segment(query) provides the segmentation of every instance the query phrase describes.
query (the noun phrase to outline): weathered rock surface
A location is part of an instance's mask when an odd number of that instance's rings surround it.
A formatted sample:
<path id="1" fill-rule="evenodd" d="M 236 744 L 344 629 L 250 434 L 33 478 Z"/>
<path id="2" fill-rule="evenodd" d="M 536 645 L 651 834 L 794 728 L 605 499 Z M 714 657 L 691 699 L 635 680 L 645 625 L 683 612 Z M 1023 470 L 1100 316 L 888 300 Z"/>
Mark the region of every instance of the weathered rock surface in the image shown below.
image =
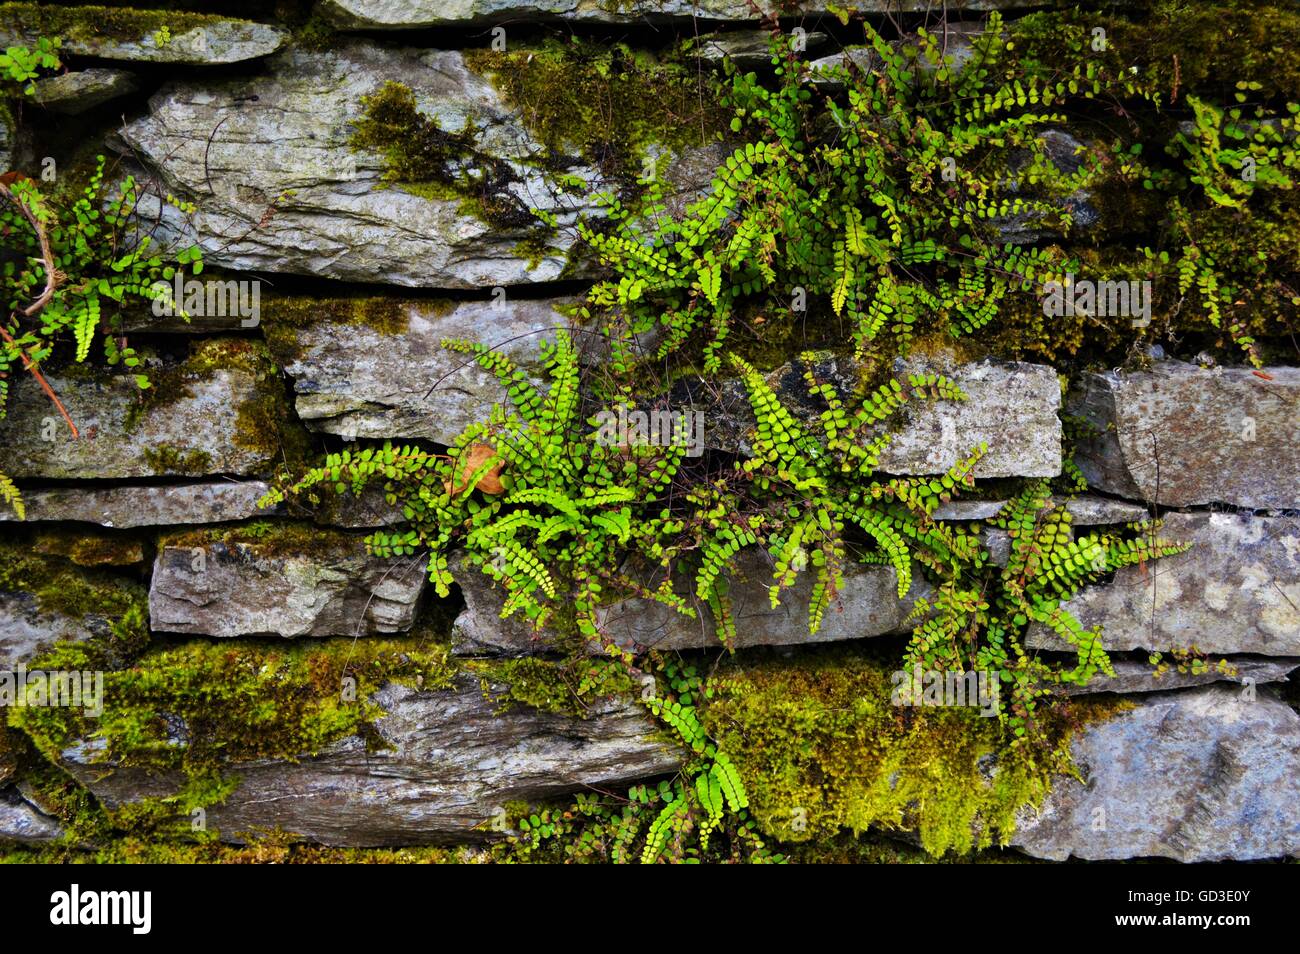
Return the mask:
<path id="1" fill-rule="evenodd" d="M 1187 648 L 1192 645 L 1207 653 L 1254 653 L 1273 656 L 1300 656 L 1300 518 L 1221 513 L 1167 513 L 1160 537 L 1194 544 L 1187 552 L 1149 563 L 1144 569 L 1136 566 L 1120 569 L 1112 583 L 1089 587 L 1064 605 L 1087 627 L 1103 626 L 1103 645 L 1114 650 Z M 1027 639 L 1031 647 L 1064 649 L 1057 636 L 1034 628 Z"/>
<path id="2" fill-rule="evenodd" d="M 1291 707 L 1263 692 L 1248 702 L 1237 687 L 1213 686 L 1184 692 L 1162 693 L 1144 697 L 1134 709 L 1082 730 L 1071 747 L 1086 782 L 1060 778 L 1039 811 L 1023 813 L 1010 843 L 1033 856 L 1059 861 L 1071 857 L 1094 860 L 1162 857 L 1187 862 L 1276 858 L 1300 853 L 1300 718 Z"/>
<path id="3" fill-rule="evenodd" d="M 397 49 L 357 41 L 323 53 L 292 49 L 270 60 L 264 76 L 168 85 L 151 100 L 149 115 L 126 125 L 119 134 L 128 151 L 160 171 L 171 189 L 187 193 L 198 205 L 193 231 L 178 215 L 168 211 L 163 224 L 177 239 L 202 244 L 206 262 L 239 270 L 285 271 L 369 283 L 481 290 L 560 277 L 580 207 L 574 199 L 560 195 L 531 160 L 543 152 L 487 79 L 469 70 L 460 51 Z M 495 227 L 466 211 L 462 197 L 427 198 L 381 182 L 385 161 L 377 152 L 350 149 L 352 126 L 364 112 L 362 98 L 379 90 L 389 80 L 410 86 L 419 110 L 452 134 L 469 126 L 476 134 L 476 148 L 508 164 L 516 177 L 509 191 L 526 208 L 541 208 L 556 215 L 560 231 Z M 577 164 L 564 171 L 594 182 L 594 170 Z M 547 236 L 548 250 L 534 260 L 537 241 Z M 142 203 L 141 215 L 157 214 L 157 203 Z M 292 199 L 275 204 L 278 197 L 291 189 Z M 531 252 L 518 248 L 528 238 Z"/>
<path id="4" fill-rule="evenodd" d="M 519 707 L 498 714 L 502 701 L 483 692 L 477 679 L 465 676 L 453 690 L 436 692 L 389 684 L 372 697 L 388 714 L 376 721 L 374 745 L 354 735 L 298 762 L 260 761 L 231 766 L 241 785 L 224 803 L 208 808 L 207 823 L 227 841 L 240 841 L 255 829 L 281 829 L 327 845 L 368 846 L 423 844 L 482 838 L 491 834 L 489 824 L 508 801 L 538 801 L 595 786 L 623 784 L 677 770 L 682 754 L 657 730 L 640 705 L 612 701 L 595 706 L 587 719 Z M 82 746 L 63 752 L 64 766 L 110 807 L 175 791 L 182 781 L 171 774 L 120 768 L 105 775 L 105 767 L 94 763 L 93 747 Z"/>
<path id="5" fill-rule="evenodd" d="M 424 560 L 387 560 L 366 555 L 361 537 L 317 531 L 309 547 L 273 538 L 201 542 L 169 537 L 160 542 L 149 593 L 150 625 L 154 631 L 224 637 L 274 635 L 282 637 L 348 635 L 404 632 L 412 626 L 426 579 Z"/>
<path id="6" fill-rule="evenodd" d="M 111 100 L 135 91 L 138 87 L 134 74 L 124 70 L 105 68 L 94 68 L 41 79 L 36 82 L 34 98 L 37 103 L 55 112 L 67 115 L 77 115 Z"/>
<path id="7" fill-rule="evenodd" d="M 39 479 L 103 479 L 169 475 L 219 474 L 250 475 L 266 472 L 279 455 L 278 439 L 258 437 L 241 428 L 241 413 L 254 412 L 259 420 L 265 417 L 265 383 L 275 370 L 251 350 L 239 366 L 205 367 L 192 373 L 168 364 L 162 371 L 179 371 L 184 380 L 177 394 L 143 397 L 132 374 L 72 375 L 50 372 L 45 375 L 81 432 L 76 440 L 31 375 L 21 374 L 12 381 L 7 417 L 0 421 L 0 447 L 9 477 Z"/>
<path id="8" fill-rule="evenodd" d="M 1122 524 L 1145 519 L 1150 516 L 1146 508 L 1139 505 L 1092 495 L 1082 495 L 1066 501 L 1066 509 L 1071 515 L 1074 526 L 1084 526 Z M 956 499 L 945 503 L 941 503 L 934 513 L 936 519 L 954 521 L 971 521 L 988 519 L 996 515 L 1008 501 L 1002 500 L 966 500 Z"/>
<path id="9" fill-rule="evenodd" d="M 760 29 L 713 33 L 699 38 L 688 45 L 688 51 L 706 62 L 718 62 L 730 58 L 736 65 L 749 69 L 759 68 L 769 65 L 771 60 L 770 42 L 773 36 L 769 31 Z M 798 38 L 792 33 L 785 34 L 791 49 L 798 54 L 813 53 L 825 45 L 829 39 L 828 35 L 819 31 L 811 31 Z M 803 50 L 794 49 L 801 39 Z"/>
<path id="10" fill-rule="evenodd" d="M 296 408 L 302 421 L 313 430 L 359 438 L 387 437 L 420 438 L 449 443 L 468 425 L 485 419 L 491 404 L 509 400 L 494 376 L 481 369 L 472 357 L 440 347 L 442 338 L 466 338 L 493 346 L 541 381 L 540 340 L 554 341 L 556 327 L 568 327 L 569 321 L 555 310 L 558 300 L 509 299 L 498 302 L 447 303 L 412 301 L 401 306 L 406 314 L 406 330 L 396 333 L 363 324 L 341 324 L 328 319 L 288 331 L 281 353 L 286 372 L 294 379 Z"/>
<path id="11" fill-rule="evenodd" d="M 809 634 L 808 613 L 813 579 L 804 574 L 795 586 L 783 592 L 779 607 L 771 608 L 768 588 L 772 575 L 771 561 L 765 552 L 753 547 L 741 555 L 730 588 L 737 631 L 733 644 L 736 648 L 821 643 L 900 632 L 916 598 L 929 592 L 924 580 L 916 579 L 906 600 L 897 599 L 897 576 L 892 568 L 849 564 L 845 569 L 845 585 L 830 606 L 817 633 Z M 697 618 L 693 619 L 653 601 L 636 598 L 615 602 L 598 613 L 600 627 L 619 645 L 635 651 L 718 648 L 721 644 L 707 605 L 696 605 Z M 456 653 L 520 655 L 547 650 L 549 642 L 520 620 L 501 620 L 502 593 L 479 571 L 467 568 L 455 573 L 467 605 L 453 625 L 453 648 Z M 684 580 L 680 592 L 687 595 L 692 589 Z"/>
<path id="12" fill-rule="evenodd" d="M 1219 502 L 1253 508 L 1300 509 L 1300 445 L 1296 440 L 1296 421 L 1300 419 L 1300 368 L 1265 368 L 1266 378 L 1244 368 L 1203 369 L 1183 362 L 1161 361 L 1149 371 L 1088 374 L 1068 402 L 1070 412 L 1080 414 L 1098 428 L 1099 433 L 1080 442 L 1074 458 L 1091 485 L 1101 491 L 1178 507 Z"/>
<path id="13" fill-rule="evenodd" d="M 323 0 L 322 9 L 333 22 L 342 27 L 358 29 L 414 29 L 437 26 L 459 26 L 506 21 L 557 19 L 609 23 L 627 23 L 641 21 L 692 20 L 755 21 L 761 16 L 777 12 L 787 15 L 825 10 L 825 4 L 811 3 L 786 4 L 765 0 L 750 3 L 745 0 L 632 0 L 628 2 L 611 3 L 598 0 L 435 0 Z M 871 9 L 869 3 L 858 9 Z"/>
<path id="14" fill-rule="evenodd" d="M 235 63 L 268 55 L 279 49 L 288 36 L 277 27 L 245 20 L 170 11 L 148 23 L 148 14 L 92 7 L 50 11 L 48 5 L 14 2 L 3 6 L 0 46 L 31 45 L 41 36 L 61 36 L 61 52 L 111 60 L 194 65 Z M 159 33 L 165 25 L 167 34 Z"/>
<path id="15" fill-rule="evenodd" d="M 1289 673 L 1300 665 L 1300 658 L 1234 657 L 1228 660 L 1236 672 L 1225 674 L 1212 665 L 1206 672 L 1194 673 L 1171 670 L 1157 677 L 1153 676 L 1153 667 L 1148 663 L 1135 660 L 1118 660 L 1113 662 L 1115 676 L 1097 675 L 1085 686 L 1062 686 L 1065 695 L 1081 695 L 1107 692 L 1114 693 L 1146 693 L 1206 685 L 1219 682 L 1235 683 L 1239 685 L 1287 682 Z"/>
<path id="16" fill-rule="evenodd" d="M 0 843 L 13 843 L 35 845 L 55 840 L 63 835 L 62 828 L 55 820 L 37 810 L 12 787 L 0 788 Z"/>
<path id="17" fill-rule="evenodd" d="M 257 500 L 270 489 L 265 481 L 212 481 L 167 485 L 30 489 L 23 492 L 27 521 L 65 521 L 89 523 L 121 529 L 149 526 L 167 526 L 235 521 L 270 512 L 257 509 Z M 16 516 L 7 510 L 0 510 L 0 522 L 17 520 Z"/>
<path id="18" fill-rule="evenodd" d="M 26 592 L 0 591 L 0 670 L 11 671 L 21 665 L 28 665 L 32 659 L 47 651 L 60 641 L 77 642 L 89 639 L 95 635 L 107 635 L 110 621 L 102 616 L 75 616 L 47 607 L 42 607 L 34 594 Z"/>
<path id="19" fill-rule="evenodd" d="M 913 401 L 903 407 L 892 441 L 881 456 L 880 471 L 904 475 L 942 473 L 985 441 L 989 449 L 974 470 L 975 477 L 1054 476 L 1061 471 L 1060 389 L 1055 371 L 1051 367 L 1017 362 L 981 362 L 958 365 L 941 358 L 898 360 L 894 373 L 905 382 L 908 373 L 931 372 L 949 375 L 967 395 L 968 401 Z M 677 383 L 666 400 L 677 409 L 692 407 L 703 413 L 705 446 L 731 452 L 750 453 L 748 438 L 756 424 L 742 383 L 734 378 L 708 384 L 688 378 Z M 809 396 L 801 359 L 766 374 L 767 382 L 794 415 L 820 432 L 817 420 L 825 405 Z M 834 385 L 845 398 L 852 394 L 857 372 L 851 359 L 820 355 L 815 368 L 818 377 Z"/>

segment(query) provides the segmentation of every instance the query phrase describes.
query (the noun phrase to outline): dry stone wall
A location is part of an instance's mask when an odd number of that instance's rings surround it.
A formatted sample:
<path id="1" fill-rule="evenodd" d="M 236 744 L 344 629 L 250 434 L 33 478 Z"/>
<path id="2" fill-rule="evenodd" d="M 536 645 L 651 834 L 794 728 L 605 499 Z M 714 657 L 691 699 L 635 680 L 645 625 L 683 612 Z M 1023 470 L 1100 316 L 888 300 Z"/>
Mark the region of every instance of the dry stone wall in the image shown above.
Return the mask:
<path id="1" fill-rule="evenodd" d="M 69 441 L 32 379 L 16 376 L 0 434 L 1 470 L 21 482 L 28 512 L 24 525 L 0 509 L 6 546 L 30 549 L 35 532 L 76 540 L 97 534 L 145 548 L 134 565 L 63 570 L 141 604 L 153 640 L 373 638 L 418 632 L 431 612 L 450 614 L 450 648 L 459 657 L 526 658 L 552 652 L 551 634 L 499 619 L 502 595 L 478 571 L 453 563 L 460 594 L 443 601 L 431 593 L 423 560 L 367 556 L 363 529 L 400 525 L 403 515 L 380 498 L 331 504 L 311 513 L 257 504 L 288 454 L 370 438 L 447 443 L 505 396 L 493 378 L 438 345 L 446 337 L 497 343 L 537 379 L 536 342 L 569 328 L 590 264 L 570 259 L 577 220 L 595 211 L 583 190 L 556 190 L 558 174 L 598 187 L 603 175 L 575 147 L 562 168 L 538 169 L 536 132 L 462 50 L 422 47 L 435 30 L 534 21 L 621 28 L 639 22 L 729 21 L 735 28 L 702 45 L 704 60 L 762 64 L 749 0 L 657 3 L 323 0 L 319 11 L 339 32 L 324 50 L 295 43 L 284 27 L 214 20 L 157 47 L 147 36 L 66 42 L 64 51 L 97 63 L 42 83 L 38 102 L 63 113 L 126 108 L 108 141 L 129 166 L 197 205 L 191 224 L 146 204 L 141 219 L 162 215 L 162 236 L 199 245 L 223 274 L 284 280 L 258 326 L 216 316 L 188 326 L 136 324 L 158 336 L 149 371 L 167 385 L 142 406 L 126 376 L 100 371 L 48 376 L 84 433 Z M 1300 855 L 1300 720 L 1280 689 L 1300 658 L 1300 367 L 1205 367 L 1170 359 L 1099 373 L 979 356 L 940 354 L 900 362 L 897 371 L 944 370 L 968 392 L 970 401 L 905 418 L 881 465 L 892 474 L 939 474 L 983 440 L 990 448 L 975 473 L 982 480 L 1059 476 L 1063 469 L 1064 419 L 1087 422 L 1073 455 L 1091 490 L 1068 505 L 1080 526 L 1163 518 L 1165 536 L 1194 547 L 1157 563 L 1126 568 L 1068 604 L 1121 658 L 1088 692 L 1120 694 L 1132 707 L 1080 731 L 1073 748 L 1084 780 L 1061 780 L 1042 806 L 1023 815 L 1012 845 L 1034 858 L 1244 860 Z M 475 840 L 502 805 L 664 776 L 684 758 L 639 706 L 614 700 L 585 716 L 499 706 L 502 687 L 462 676 L 452 686 L 426 690 L 392 681 L 374 693 L 376 739 L 352 734 L 301 760 L 259 759 L 237 765 L 240 787 L 208 817 L 225 839 L 275 826 L 328 846 L 381 846 Z M 457 196 L 429 197 L 383 182 L 383 156 L 348 146 L 364 100 L 392 79 L 411 87 L 418 109 L 452 132 L 472 127 L 485 154 L 511 172 L 514 198 L 555 216 L 549 234 L 486 223 Z M 899 637 L 924 581 L 899 602 L 893 569 L 854 565 L 815 641 L 806 633 L 806 586 L 768 605 L 769 557 L 748 550 L 733 570 L 738 652 Z M 89 641 L 122 615 L 49 606 L 45 594 L 8 576 L 0 592 L 0 667 L 25 667 L 59 640 Z M 703 606 L 694 621 L 643 599 L 611 603 L 601 617 L 616 642 L 632 651 L 717 649 L 717 636 Z M 109 808 L 177 792 L 177 775 L 116 763 L 88 744 L 57 753 L 57 762 Z M 679 379 L 664 400 L 705 412 L 708 451 L 744 455 L 754 420 L 738 381 L 715 386 Z M 0 770 L 0 839 L 33 845 L 59 838 L 62 828 L 32 792 Z M 1226 658 L 1228 667 L 1154 680 L 1144 654 L 1192 648 Z M 816 416 L 801 386 L 803 361 L 791 354 L 767 379 L 802 415 Z M 941 517 L 976 522 L 995 513 L 1006 492 L 991 484 L 982 499 L 946 503 Z M 685 193 L 708 185 L 713 165 L 668 149 Z M 856 372 L 847 358 L 823 355 L 818 371 L 848 388 Z M 0 46 L 35 35 L 37 26 L 17 22 L 0 30 Z M 1030 644 L 1047 654 L 1069 648 L 1044 630 Z M 807 56 L 816 58 L 830 39 L 812 31 Z M 1099 806 L 1109 821 L 1101 835 L 1092 822 Z M 1016 4 L 967 2 L 966 12 Z M 173 66 L 166 82 L 148 64 Z"/>

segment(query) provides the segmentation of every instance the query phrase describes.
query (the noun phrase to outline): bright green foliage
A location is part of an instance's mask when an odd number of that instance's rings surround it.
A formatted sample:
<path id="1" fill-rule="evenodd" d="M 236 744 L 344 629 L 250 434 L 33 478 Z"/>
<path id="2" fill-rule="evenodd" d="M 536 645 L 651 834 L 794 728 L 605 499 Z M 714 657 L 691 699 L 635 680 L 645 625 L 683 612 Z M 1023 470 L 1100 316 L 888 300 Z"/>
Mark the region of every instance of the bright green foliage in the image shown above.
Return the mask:
<path id="1" fill-rule="evenodd" d="M 1051 163 L 1039 134 L 1047 124 L 1065 121 L 1065 110 L 1104 91 L 1136 92 L 1128 78 L 1101 78 L 1093 64 L 1079 62 L 1046 77 L 1027 73 L 1006 58 L 1000 18 L 995 13 L 960 74 L 942 62 L 936 38 L 922 32 L 920 51 L 897 51 L 868 25 L 867 35 L 881 68 L 855 76 L 837 69 L 828 76 L 848 87 L 846 107 L 810 88 L 802 66 L 776 56 L 779 86 L 769 91 L 752 75 L 732 75 L 733 129 L 757 137 L 739 149 L 716 172 L 711 190 L 679 219 L 666 217 L 661 186 L 638 217 L 612 197 L 605 199 L 613 229 L 584 227 L 583 235 L 618 277 L 598 284 L 590 295 L 593 307 L 614 310 L 633 332 L 664 326 L 661 357 L 702 336 L 704 370 L 718 370 L 722 348 L 735 319 L 753 313 L 792 321 L 796 288 L 846 319 L 858 350 L 887 333 L 904 349 L 917 330 L 941 329 L 956 337 L 985 327 L 1010 289 L 1028 291 L 1060 270 L 1059 263 L 1040 250 L 999 244 L 996 223 L 1016 216 L 1067 230 L 1073 219 L 1060 200 L 1093 182 L 1099 166 L 1084 162 L 1076 173 L 1063 174 Z"/>
<path id="2" fill-rule="evenodd" d="M 778 603 L 780 590 L 793 584 L 799 572 L 811 566 L 816 573 L 809 622 L 813 634 L 843 581 L 846 524 L 865 536 L 872 546 L 861 559 L 890 564 L 896 572 L 900 600 L 910 591 L 913 559 L 940 576 L 949 577 L 963 565 L 980 565 L 981 545 L 972 534 L 933 519 L 934 510 L 961 488 L 973 484 L 972 470 L 986 449 L 982 445 L 939 477 L 872 480 L 890 436 L 878 427 L 911 398 L 965 399 L 959 388 L 943 376 L 912 374 L 905 385 L 894 379 L 870 395 L 851 413 L 831 385 L 815 378 L 812 355 L 803 355 L 809 389 L 825 403 L 815 434 L 786 409 L 758 372 L 734 355 L 730 358 L 744 381 L 757 422 L 752 456 L 737 466 L 765 501 L 764 537 L 776 565 L 771 593 L 773 607 Z M 701 591 L 713 581 L 701 577 Z"/>
<path id="3" fill-rule="evenodd" d="M 1076 537 L 1072 532 L 1071 517 L 1063 503 L 1049 498 L 1047 481 L 1035 481 L 988 522 L 1011 538 L 1008 564 L 995 574 L 964 574 L 941 583 L 932 601 L 919 600 L 916 615 L 921 618 L 908 645 L 906 667 L 920 665 L 923 670 L 994 673 L 1011 699 L 1000 708 L 1017 736 L 1025 736 L 1033 727 L 1036 700 L 1050 692 L 1056 683 L 1085 684 L 1099 671 L 1114 675 L 1097 630 L 1088 630 L 1062 605 L 1083 588 L 1120 568 L 1183 552 L 1189 547 L 1156 538 L 1157 521 L 1130 524 L 1130 532 L 1093 532 Z M 1072 668 L 1059 668 L 1025 652 L 1022 637 L 1030 625 L 1047 628 L 1075 649 L 1077 660 Z"/>
<path id="4" fill-rule="evenodd" d="M 1282 230 L 1295 222 L 1285 218 L 1279 193 L 1293 190 L 1300 163 L 1300 104 L 1288 103 L 1284 117 L 1258 105 L 1249 111 L 1243 104 L 1261 83 L 1238 83 L 1237 105 L 1225 110 L 1191 96 L 1186 98 L 1194 113 L 1194 127 L 1190 134 L 1179 132 L 1167 147 L 1170 154 L 1183 157 L 1186 177 L 1152 174 L 1147 179 L 1148 186 L 1173 193 L 1168 204 L 1174 240 L 1182 245 L 1176 264 L 1179 295 L 1192 295 L 1214 328 L 1224 328 L 1257 367 L 1263 363 L 1245 326 L 1255 299 L 1264 296 L 1300 305 L 1300 287 L 1295 240 L 1287 240 Z"/>
<path id="5" fill-rule="evenodd" d="M 0 56 L 0 84 L 7 85 L 12 84 L 20 86 L 23 93 L 29 96 L 35 92 L 35 80 L 43 70 L 58 70 L 62 65 L 57 53 L 62 41 L 57 37 L 52 38 L 40 37 L 34 49 L 23 46 L 9 46 Z"/>
<path id="6" fill-rule="evenodd" d="M 322 481 L 355 493 L 372 480 L 381 481 L 391 501 L 401 500 L 412 529 L 394 533 L 376 532 L 367 542 L 380 555 L 429 553 L 429 576 L 442 596 L 452 583 L 447 557 L 454 546 L 463 549 L 467 562 L 501 585 L 506 593 L 502 618 L 521 614 L 540 630 L 559 610 L 586 639 L 598 637 L 595 614 L 607 584 L 616 579 L 625 554 L 640 548 L 662 554 L 678 529 L 674 522 L 645 512 L 669 488 L 686 448 L 682 444 L 615 446 L 595 440 L 579 413 L 579 365 L 571 339 L 561 332 L 555 345 L 544 345 L 544 359 L 551 381 L 548 391 L 539 391 L 508 358 L 483 346 L 460 341 L 444 341 L 446 347 L 472 355 L 484 369 L 496 375 L 510 395 L 512 409 L 495 406 L 488 421 L 468 427 L 444 456 L 411 447 L 370 449 L 333 454 L 290 490 L 298 493 Z M 488 472 L 500 470 L 501 493 L 476 490 Z M 665 592 L 643 592 L 685 611 L 680 600 Z M 472 470 L 468 465 L 475 447 L 489 449 Z"/>
<path id="7" fill-rule="evenodd" d="M 709 689 L 694 667 L 668 661 L 660 674 L 667 696 L 642 700 L 656 716 L 675 733 L 692 754 L 679 776 L 653 785 L 638 785 L 629 790 L 626 800 L 597 795 L 579 795 L 572 808 L 539 811 L 518 820 L 519 836 L 511 841 L 519 860 L 548 856 L 547 852 L 562 852 L 563 860 L 656 863 L 740 862 L 755 863 L 782 863 L 785 859 L 766 848 L 755 820 L 748 814 L 749 798 L 737 767 L 711 740 L 700 721 L 697 705 Z"/>
<path id="8" fill-rule="evenodd" d="M 174 263 L 154 250 L 148 234 L 135 239 L 128 224 L 139 198 L 135 178 L 128 176 L 111 196 L 103 184 L 104 162 L 102 155 L 85 191 L 66 209 L 52 208 L 31 180 L 17 180 L 10 187 L 15 200 L 47 233 L 55 267 L 62 276 L 48 302 L 29 318 L 26 313 L 46 288 L 47 278 L 38 235 L 25 213 L 9 202 L 0 208 L 0 233 L 7 256 L 1 270 L 7 291 L 5 327 L 13 340 L 0 341 L 0 373 L 10 373 L 45 362 L 61 339 L 71 337 L 76 361 L 85 362 L 98 335 L 108 364 L 136 368 L 141 361 L 133 349 L 121 344 L 113 332 L 119 324 L 116 308 L 132 302 L 166 301 L 173 306 L 170 282 L 178 267 L 190 265 L 196 274 L 202 270 L 201 251 L 196 247 L 180 251 Z M 7 393 L 7 380 L 0 378 L 0 416 Z M 137 374 L 137 382 L 143 389 L 149 386 L 145 375 Z"/>
<path id="9" fill-rule="evenodd" d="M 24 520 L 26 515 L 24 502 L 19 491 L 10 478 L 0 472 L 0 500 L 12 507 L 20 520 Z"/>

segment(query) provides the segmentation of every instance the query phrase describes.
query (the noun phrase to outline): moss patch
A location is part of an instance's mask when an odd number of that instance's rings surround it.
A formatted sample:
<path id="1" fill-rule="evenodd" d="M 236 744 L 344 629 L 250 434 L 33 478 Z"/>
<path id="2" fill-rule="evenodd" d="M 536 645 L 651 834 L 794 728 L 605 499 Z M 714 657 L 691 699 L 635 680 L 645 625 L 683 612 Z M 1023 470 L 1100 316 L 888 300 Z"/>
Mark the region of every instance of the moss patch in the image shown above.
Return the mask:
<path id="1" fill-rule="evenodd" d="M 827 653 L 794 662 L 779 661 L 743 666 L 722 674 L 712 683 L 713 699 L 704 707 L 704 724 L 721 749 L 732 757 L 746 785 L 753 814 L 766 834 L 790 842 L 809 842 L 835 837 L 844 828 L 858 834 L 872 827 L 915 832 L 929 854 L 963 853 L 1006 841 L 1019 807 L 1038 803 L 1049 790 L 1051 774 L 1069 769 L 1066 716 L 1058 709 L 1041 750 L 1008 750 L 997 721 L 968 708 L 909 708 L 890 705 L 892 666 L 851 655 Z"/>
<path id="2" fill-rule="evenodd" d="M 195 28 L 229 21 L 248 22 L 229 17 L 175 10 L 143 10 L 126 7 L 89 6 L 58 6 L 50 4 L 18 3 L 0 4 L 0 21 L 18 24 L 23 31 L 46 36 L 60 36 L 69 40 L 90 42 L 107 38 L 128 41 L 137 41 L 165 26 L 176 36 Z"/>
<path id="3" fill-rule="evenodd" d="M 237 338 L 213 338 L 191 342 L 188 357 L 179 363 L 150 373 L 151 387 L 141 392 L 128 412 L 125 423 L 128 431 L 133 430 L 149 413 L 193 395 L 192 384 L 210 379 L 220 371 L 237 371 L 249 375 L 254 381 L 253 393 L 238 405 L 234 443 L 268 460 L 279 458 L 290 463 L 300 462 L 311 450 L 310 439 L 291 413 L 280 372 L 265 341 Z M 198 475 L 211 472 L 212 458 L 207 451 L 163 444 L 144 451 L 145 460 L 156 472 Z"/>
<path id="4" fill-rule="evenodd" d="M 505 51 L 478 50 L 465 53 L 468 67 L 489 77 L 532 134 L 554 158 L 577 154 L 608 176 L 625 179 L 639 174 L 648 146 L 657 145 L 671 149 L 700 146 L 715 139 L 730 117 L 719 104 L 714 78 L 621 44 L 612 46 L 574 40 Z"/>

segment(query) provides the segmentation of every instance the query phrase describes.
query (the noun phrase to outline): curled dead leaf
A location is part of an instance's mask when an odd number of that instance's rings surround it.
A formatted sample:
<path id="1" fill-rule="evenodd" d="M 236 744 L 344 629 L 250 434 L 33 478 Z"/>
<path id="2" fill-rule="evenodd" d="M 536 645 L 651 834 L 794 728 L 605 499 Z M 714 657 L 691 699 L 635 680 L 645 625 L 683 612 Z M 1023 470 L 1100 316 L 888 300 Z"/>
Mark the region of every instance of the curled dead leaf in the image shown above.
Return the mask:
<path id="1" fill-rule="evenodd" d="M 453 489 L 451 480 L 444 481 L 444 487 L 449 494 L 453 496 L 465 490 L 471 477 L 483 464 L 496 455 L 495 449 L 489 445 L 475 442 L 461 454 L 456 485 Z M 500 479 L 503 464 L 499 460 L 480 475 L 475 489 L 490 495 L 499 495 L 506 489 Z"/>

